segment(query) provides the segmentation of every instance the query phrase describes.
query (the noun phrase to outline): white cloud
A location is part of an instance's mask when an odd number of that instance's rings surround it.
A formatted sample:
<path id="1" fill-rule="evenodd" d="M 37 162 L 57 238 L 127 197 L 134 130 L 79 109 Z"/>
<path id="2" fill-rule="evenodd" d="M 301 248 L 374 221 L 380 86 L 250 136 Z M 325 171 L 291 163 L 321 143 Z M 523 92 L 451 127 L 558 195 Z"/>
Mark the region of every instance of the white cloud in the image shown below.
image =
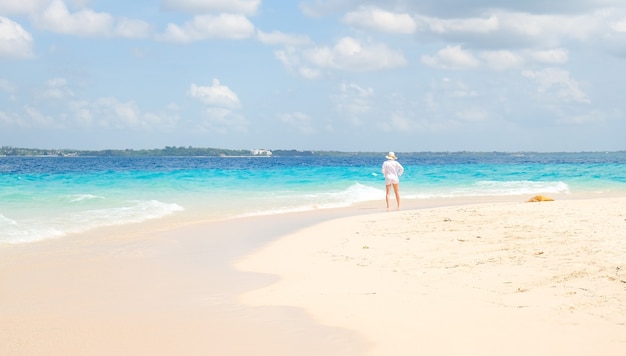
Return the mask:
<path id="1" fill-rule="evenodd" d="M 54 78 L 47 81 L 46 86 L 42 94 L 44 98 L 52 100 L 60 100 L 70 98 L 74 96 L 74 94 L 69 87 L 66 78 Z"/>
<path id="2" fill-rule="evenodd" d="M 613 31 L 621 33 L 625 33 L 626 31 L 626 19 L 622 19 L 622 20 L 614 22 L 610 25 L 610 27 Z"/>
<path id="3" fill-rule="evenodd" d="M 218 79 L 214 79 L 211 86 L 199 86 L 192 83 L 188 92 L 189 96 L 207 105 L 203 112 L 202 120 L 198 124 L 199 129 L 203 131 L 214 132 L 225 134 L 231 131 L 235 131 L 245 133 L 248 129 L 249 121 L 242 115 L 237 112 L 241 105 L 239 98 L 230 88 L 221 84 Z"/>
<path id="4" fill-rule="evenodd" d="M 626 25 L 621 25 L 623 20 L 623 11 L 599 7 L 595 10 L 575 15 L 568 13 L 542 13 L 520 12 L 505 5 L 487 7 L 481 11 L 476 11 L 471 13 L 482 13 L 481 17 L 470 15 L 456 18 L 450 17 L 414 16 L 417 26 L 417 34 L 429 39 L 435 38 L 456 43 L 463 43 L 464 48 L 486 48 L 499 49 L 553 47 L 561 47 L 568 41 L 586 42 L 595 38 L 600 38 L 622 28 L 626 31 Z M 475 9 L 481 8 L 477 5 Z"/>
<path id="5" fill-rule="evenodd" d="M 303 54 L 308 62 L 318 67 L 323 68 L 337 69 L 355 71 L 368 71 L 392 68 L 405 65 L 407 62 L 403 54 L 399 51 L 393 50 L 381 43 L 362 43 L 358 40 L 351 37 L 343 37 L 332 47 L 317 47 L 312 49 L 306 50 Z"/>
<path id="6" fill-rule="evenodd" d="M 435 88 L 444 92 L 448 98 L 464 98 L 475 97 L 479 94 L 473 89 L 471 89 L 469 85 L 462 81 L 452 79 L 445 77 L 441 81 L 437 82 Z"/>
<path id="7" fill-rule="evenodd" d="M 314 79 L 320 77 L 323 69 L 328 69 L 352 71 L 372 71 L 397 67 L 405 65 L 407 62 L 403 55 L 400 51 L 392 50 L 383 44 L 370 42 L 362 44 L 359 40 L 349 37 L 343 37 L 332 47 L 322 46 L 310 47 L 301 49 L 290 47 L 283 50 L 275 51 L 275 56 L 289 70 L 295 72 L 308 79 Z"/>
<path id="8" fill-rule="evenodd" d="M 298 53 L 292 48 L 287 48 L 289 49 L 275 51 L 274 54 L 277 59 L 290 70 L 293 70 L 299 63 L 299 57 Z"/>
<path id="9" fill-rule="evenodd" d="M 126 102 L 122 102 L 113 97 L 101 97 L 91 102 L 82 100 L 72 101 L 70 105 L 73 115 L 72 115 L 76 122 L 85 127 L 95 127 L 109 129 L 115 129 L 134 128 L 143 126 L 140 119 L 140 111 L 135 102 L 131 101 Z"/>
<path id="10" fill-rule="evenodd" d="M 435 56 L 422 56 L 422 62 L 427 65 L 433 67 L 447 69 L 469 69 L 478 67 L 480 63 L 469 51 L 463 50 L 460 46 L 448 46 L 441 50 L 439 50 Z"/>
<path id="11" fill-rule="evenodd" d="M 69 109 L 72 114 L 75 121 L 78 125 L 83 127 L 87 127 L 91 126 L 93 121 L 94 115 L 92 111 L 88 102 L 84 100 L 73 100 L 68 105 Z"/>
<path id="12" fill-rule="evenodd" d="M 110 14 L 102 12 L 96 12 L 90 9 L 83 9 L 73 13 L 70 12 L 65 4 L 63 0 L 55 0 L 41 13 L 33 16 L 33 21 L 39 28 L 53 32 L 83 37 L 113 37 L 136 38 L 145 38 L 149 36 L 151 32 L 151 27 L 146 21 L 123 18 L 117 19 Z"/>
<path id="13" fill-rule="evenodd" d="M 550 64 L 563 64 L 567 63 L 569 56 L 568 50 L 560 48 L 545 50 L 498 50 L 476 51 L 476 56 L 469 51 L 463 49 L 459 46 L 448 47 L 439 51 L 433 56 L 423 56 L 421 61 L 425 64 L 434 67 L 444 69 L 469 69 L 483 67 L 498 71 L 515 69 L 523 67 L 529 63 Z"/>
<path id="14" fill-rule="evenodd" d="M 8 94 L 13 94 L 17 91 L 17 87 L 12 83 L 9 81 L 5 79 L 0 78 L 0 91 L 4 92 Z"/>
<path id="15" fill-rule="evenodd" d="M 414 118 L 412 124 L 415 130 L 430 132 L 443 132 L 450 129 L 457 130 L 488 120 L 490 115 L 491 105 L 484 101 L 485 97 L 490 95 L 482 92 L 487 89 L 481 88 L 481 92 L 474 88 L 478 84 L 461 79 L 456 76 L 452 77 L 444 77 L 431 83 L 427 91 L 420 101 L 416 114 L 409 116 Z M 494 97 L 487 100 L 492 101 L 498 100 Z"/>
<path id="16" fill-rule="evenodd" d="M 561 48 L 554 49 L 548 50 L 529 51 L 529 57 L 533 60 L 537 62 L 549 64 L 563 64 L 567 62 L 569 58 L 569 54 L 568 50 Z"/>
<path id="17" fill-rule="evenodd" d="M 6 125 L 27 128 L 35 128 L 70 129 L 76 126 L 83 128 L 98 128 L 118 130 L 123 128 L 149 130 L 158 129 L 163 130 L 174 126 L 178 119 L 177 115 L 167 114 L 161 115 L 148 112 L 143 112 L 134 100 L 122 101 L 113 97 L 102 97 L 92 100 L 78 99 L 66 78 L 56 77 L 47 81 L 43 89 L 36 90 L 38 99 L 46 100 L 35 100 L 38 106 L 32 105 L 25 105 L 19 113 L 12 113 L 0 112 L 0 122 Z M 14 87 L 9 82 L 6 86 L 8 90 L 15 91 Z M 0 80 L 0 87 L 7 82 Z"/>
<path id="18" fill-rule="evenodd" d="M 193 83 L 191 85 L 188 95 L 210 106 L 231 109 L 238 109 L 240 106 L 240 101 L 237 95 L 228 87 L 221 84 L 218 79 L 214 79 L 211 86 L 199 86 Z"/>
<path id="19" fill-rule="evenodd" d="M 462 121 L 471 123 L 476 122 L 480 122 L 485 121 L 488 117 L 488 113 L 486 110 L 479 108 L 465 108 L 456 112 L 456 117 Z"/>
<path id="20" fill-rule="evenodd" d="M 312 68 L 306 67 L 303 67 L 299 68 L 298 73 L 303 77 L 307 79 L 315 79 L 320 78 L 322 74 L 320 70 Z"/>
<path id="21" fill-rule="evenodd" d="M 34 21 L 40 28 L 54 32 L 88 37 L 93 36 L 105 36 L 110 34 L 114 19 L 109 13 L 98 13 L 88 9 L 81 10 L 71 14 L 62 0 L 54 0 L 45 10 L 43 13 L 34 17 Z"/>
<path id="22" fill-rule="evenodd" d="M 287 113 L 279 115 L 279 118 L 281 122 L 291 127 L 300 133 L 305 134 L 311 134 L 316 132 L 316 130 L 312 124 L 312 119 L 309 115 L 299 112 L 295 112 L 293 113 Z"/>
<path id="23" fill-rule="evenodd" d="M 243 133 L 247 133 L 248 131 L 249 121 L 243 116 L 226 108 L 216 107 L 209 107 L 204 110 L 202 119 L 198 124 L 199 129 L 206 132 L 216 132 L 220 134 L 226 134 L 232 131 Z"/>
<path id="24" fill-rule="evenodd" d="M 415 32 L 417 28 L 417 25 L 413 18 L 408 14 L 404 13 L 395 13 L 383 10 L 375 7 L 363 6 L 356 10 L 348 13 L 343 18 L 343 22 L 349 24 L 350 26 L 375 30 L 384 32 L 402 34 L 411 34 Z"/>
<path id="25" fill-rule="evenodd" d="M 233 14 L 221 14 L 216 16 L 212 15 L 205 15 L 195 16 L 193 20 L 182 25 L 182 27 L 172 23 L 168 24 L 164 34 L 157 37 L 164 41 L 183 44 L 203 40 L 214 38 L 229 39 L 244 39 L 253 36 L 255 31 L 254 26 L 245 16 Z"/>
<path id="26" fill-rule="evenodd" d="M 443 19 L 431 17 L 421 16 L 417 18 L 417 25 L 420 30 L 441 34 L 450 33 L 490 33 L 496 31 L 500 28 L 500 22 L 497 16 L 491 16 L 487 18 L 469 18 L 447 19 Z"/>
<path id="27" fill-rule="evenodd" d="M 312 67 L 310 64 L 306 63 L 301 57 L 301 52 L 291 47 L 289 47 L 283 50 L 278 50 L 274 52 L 275 57 L 290 71 L 296 73 L 304 78 L 309 79 L 316 79 L 322 77 L 322 72 L 317 68 Z"/>
<path id="28" fill-rule="evenodd" d="M 357 126 L 362 124 L 361 116 L 368 113 L 372 110 L 372 103 L 374 99 L 374 88 L 364 88 L 356 84 L 343 82 L 339 88 L 339 92 L 334 98 L 336 110 L 347 116 L 352 124 Z"/>
<path id="29" fill-rule="evenodd" d="M 565 70 L 556 68 L 548 68 L 538 71 L 527 70 L 522 72 L 523 76 L 533 80 L 537 83 L 538 86 L 537 91 L 542 94 L 551 94 L 565 102 L 591 103 L 588 97 L 579 87 L 578 83 L 570 77 L 569 72 Z"/>
<path id="30" fill-rule="evenodd" d="M 483 52 L 480 56 L 486 61 L 488 67 L 497 70 L 505 70 L 509 69 L 518 68 L 524 64 L 523 58 L 519 55 L 511 51 L 505 50 L 500 50 L 498 51 L 487 51 Z"/>
<path id="31" fill-rule="evenodd" d="M 126 38 L 146 38 L 150 36 L 152 32 L 152 26 L 148 23 L 144 21 L 125 18 L 122 18 L 118 20 L 117 19 L 115 27 L 113 31 L 114 35 L 119 37 Z"/>
<path id="32" fill-rule="evenodd" d="M 223 12 L 228 13 L 237 13 L 241 14 L 252 15 L 256 13 L 261 3 L 261 0 L 162 0 L 162 4 L 164 8 L 171 10 L 183 11 L 187 12 L 204 14 L 207 13 L 219 13 Z"/>
<path id="33" fill-rule="evenodd" d="M 50 0 L 0 0 L 0 14 L 31 14 L 44 8 L 49 4 Z"/>
<path id="34" fill-rule="evenodd" d="M 501 20 L 502 30 L 511 34 L 534 37 L 538 42 L 558 42 L 560 37 L 582 40 L 587 39 L 603 27 L 606 15 L 603 12 L 576 16 L 535 14 L 506 12 L 502 12 L 497 15 Z"/>
<path id="35" fill-rule="evenodd" d="M 422 126 L 413 120 L 408 116 L 404 114 L 393 112 L 388 119 L 377 122 L 377 126 L 382 130 L 386 132 L 393 132 L 406 133 L 414 131 Z"/>
<path id="36" fill-rule="evenodd" d="M 583 42 L 602 35 L 608 31 L 607 23 L 613 16 L 610 11 L 599 10 L 581 15 L 559 14 L 537 14 L 522 12 L 515 12 L 504 10 L 497 10 L 492 13 L 491 18 L 496 19 L 497 27 L 482 37 L 474 37 L 466 36 L 472 31 L 468 30 L 463 33 L 455 33 L 455 35 L 468 40 L 468 46 L 473 43 L 506 46 L 544 47 L 548 46 L 559 47 L 566 41 L 573 40 Z"/>
<path id="37" fill-rule="evenodd" d="M 367 149 L 371 142 L 347 143 L 339 139 L 357 129 L 365 138 L 380 125 L 389 130 L 412 131 L 411 135 L 394 135 L 409 148 L 417 139 L 425 145 L 440 141 L 439 148 L 464 148 L 451 133 L 475 129 L 477 133 L 501 127 L 543 125 L 547 117 L 571 123 L 596 123 L 605 118 L 605 123 L 594 127 L 595 133 L 624 131 L 618 115 L 586 114 L 599 110 L 603 112 L 626 112 L 619 99 L 622 83 L 617 79 L 625 52 L 626 2 L 611 0 L 573 0 L 566 3 L 535 0 L 516 2 L 488 1 L 324 0 L 304 0 L 292 3 L 233 0 L 160 0 L 149 4 L 133 1 L 117 3 L 88 0 L 0 0 L 0 35 L 0 103 L 0 122 L 18 127 L 32 127 L 37 124 L 72 129 L 87 135 L 96 126 L 113 130 L 155 127 L 173 122 L 183 131 L 160 138 L 149 134 L 157 146 L 176 138 L 183 145 L 205 142 L 202 130 L 214 132 L 245 131 L 249 124 L 242 113 L 264 108 L 287 82 L 293 92 L 305 91 L 312 100 L 275 102 L 269 115 L 281 129 L 290 129 L 294 139 L 274 138 L 278 145 L 292 144 Z M 249 77 L 256 70 L 278 79 L 281 68 L 293 77 L 275 81 L 250 81 L 248 85 L 257 86 L 258 98 L 244 98 L 237 88 L 216 82 L 187 80 L 180 94 L 166 92 L 180 85 L 163 83 L 159 96 L 141 88 L 152 83 L 153 74 L 175 69 L 167 63 L 184 63 L 189 67 L 179 75 L 163 76 L 163 80 L 185 80 L 182 76 L 207 70 L 203 57 L 223 50 L 227 38 L 249 39 L 225 45 L 239 54 L 237 62 L 212 61 L 211 70 L 217 78 Z M 85 52 L 84 40 L 49 32 L 96 37 L 92 44 L 102 49 L 97 58 Z M 492 149 L 494 142 L 504 142 L 491 136 L 472 141 L 473 149 Z M 310 19 L 297 12 L 297 5 L 318 11 L 324 18 Z M 336 135 L 323 135 L 324 142 L 302 134 L 325 131 L 327 123 Z M 110 97 L 118 78 L 128 79 L 118 99 Z M 253 144 L 236 134 L 221 141 L 230 145 Z M 194 45 L 173 49 L 159 39 Z M 275 55 L 274 66 L 259 60 L 260 56 Z M 148 41 L 116 41 L 117 37 L 152 39 Z M 528 148 L 545 149 L 547 143 L 533 142 Z M 36 78 L 52 67 L 57 75 Z M 12 59 L 34 57 L 38 59 L 17 63 Z M 13 140 L 11 131 L 0 128 L 1 133 Z M 166 114 L 170 103 L 177 120 Z M 26 135 L 14 139 L 38 143 Z M 260 147 L 266 137 L 254 137 Z M 169 12 L 155 8 L 160 2 Z M 195 129 L 194 135 L 187 135 L 189 127 Z M 113 68 L 117 75 L 106 76 Z M 81 89 L 72 84 L 80 80 Z M 162 106 L 164 115 L 154 108 Z"/>
<path id="38" fill-rule="evenodd" d="M 44 114 L 37 109 L 31 106 L 25 106 L 24 110 L 26 114 L 26 118 L 21 122 L 21 126 L 29 128 L 45 128 L 62 127 L 54 119 L 53 117 Z"/>
<path id="39" fill-rule="evenodd" d="M 266 33 L 258 30 L 257 35 L 257 39 L 261 42 L 265 44 L 271 45 L 294 46 L 302 46 L 311 44 L 311 40 L 308 36 L 304 35 L 287 34 L 279 31 L 274 31 L 270 33 Z"/>
<path id="40" fill-rule="evenodd" d="M 580 125 L 589 124 L 593 124 L 602 123 L 606 122 L 606 114 L 603 113 L 597 110 L 593 110 L 592 112 L 586 113 L 577 113 L 572 115 L 568 115 L 560 118 L 556 121 L 559 123 Z"/>
<path id="41" fill-rule="evenodd" d="M 0 125 L 11 127 L 28 128 L 26 129 L 35 128 L 39 127 L 36 125 L 41 125 L 42 128 L 49 128 L 53 126 L 54 122 L 50 117 L 46 117 L 34 108 L 26 105 L 23 109 L 24 113 L 20 115 L 15 113 L 11 113 L 0 111 Z"/>
<path id="42" fill-rule="evenodd" d="M 0 111 L 0 124 L 4 126 L 17 126 L 16 123 L 17 120 L 16 119 L 14 116 L 3 111 Z"/>
<path id="43" fill-rule="evenodd" d="M 323 16 L 337 12 L 343 11 L 350 8 L 354 7 L 355 1 L 353 0 L 315 0 L 311 1 L 303 1 L 299 2 L 299 7 L 303 14 L 310 17 L 318 17 Z M 358 4 L 358 1 L 355 2 Z"/>
<path id="44" fill-rule="evenodd" d="M 143 112 L 135 101 L 128 101 L 125 102 L 113 97 L 101 97 L 92 101 L 82 100 L 72 100 L 68 102 L 69 115 L 62 115 L 71 118 L 72 123 L 81 127 L 90 128 L 98 128 L 116 130 L 124 129 L 159 130 L 163 130 L 174 126 L 178 118 L 171 115 L 161 115 L 149 112 Z"/>
<path id="45" fill-rule="evenodd" d="M 24 30 L 21 25 L 5 17 L 0 16 L 0 58 L 4 58 L 21 59 L 33 57 L 32 49 L 33 41 L 31 34 Z"/>
<path id="46" fill-rule="evenodd" d="M 122 102 L 115 98 L 111 97 L 98 98 L 94 103 L 94 106 L 98 114 L 99 122 L 99 126 L 120 129 L 130 127 L 138 127 L 143 125 L 140 119 L 140 112 L 135 102 L 131 101 L 126 102 Z"/>

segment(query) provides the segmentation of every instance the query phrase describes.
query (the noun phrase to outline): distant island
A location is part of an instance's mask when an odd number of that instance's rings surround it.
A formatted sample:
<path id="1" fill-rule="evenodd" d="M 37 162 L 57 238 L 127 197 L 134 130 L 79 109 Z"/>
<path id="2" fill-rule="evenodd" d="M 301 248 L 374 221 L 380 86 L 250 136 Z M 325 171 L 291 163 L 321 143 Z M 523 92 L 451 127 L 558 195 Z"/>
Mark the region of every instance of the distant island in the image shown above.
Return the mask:
<path id="1" fill-rule="evenodd" d="M 8 146 L 2 146 L 0 149 L 0 156 L 10 157 L 11 156 L 47 156 L 76 157 L 80 156 L 87 157 L 156 157 L 160 156 L 179 157 L 257 157 L 322 156 L 348 156 L 361 155 L 365 156 L 376 155 L 381 155 L 382 153 L 323 151 L 280 150 L 256 149 L 242 149 L 238 150 L 217 148 L 182 147 L 167 146 L 161 149 L 116 149 L 94 150 L 54 149 L 20 148 Z"/>
<path id="2" fill-rule="evenodd" d="M 293 149 L 289 150 L 281 149 L 272 150 L 268 149 L 228 149 L 218 148 L 182 147 L 168 146 L 158 149 L 115 149 L 93 150 L 59 149 L 20 148 L 8 146 L 0 146 L 0 157 L 137 157 L 305 157 L 309 156 L 336 157 L 384 157 L 387 152 L 355 152 L 333 151 L 298 150 Z M 471 160 L 488 155 L 492 157 L 546 157 L 557 153 L 562 155 L 581 156 L 594 155 L 600 153 L 610 153 L 605 151 L 597 152 L 592 151 L 570 152 L 502 152 L 498 151 L 486 152 L 463 151 L 431 152 L 398 152 L 404 157 L 438 158 L 452 156 L 464 157 Z M 626 151 L 613 151 L 616 153 L 624 155 Z"/>

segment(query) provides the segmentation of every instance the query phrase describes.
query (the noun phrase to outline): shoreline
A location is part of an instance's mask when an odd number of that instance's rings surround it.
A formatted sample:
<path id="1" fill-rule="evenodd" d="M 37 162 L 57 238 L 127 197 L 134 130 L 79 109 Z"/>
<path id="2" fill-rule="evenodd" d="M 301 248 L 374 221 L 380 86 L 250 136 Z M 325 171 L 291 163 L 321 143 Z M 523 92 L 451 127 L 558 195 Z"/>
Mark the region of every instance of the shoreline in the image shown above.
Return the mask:
<path id="1" fill-rule="evenodd" d="M 626 311 L 622 302 L 626 294 L 626 261 L 622 253 L 626 247 L 626 196 L 559 199 L 553 202 L 496 202 L 450 206 L 350 217 L 324 222 L 273 242 L 261 250 L 238 261 L 236 265 L 244 271 L 260 271 L 280 277 L 276 283 L 244 294 L 241 299 L 246 305 L 286 305 L 303 308 L 320 324 L 356 330 L 373 344 L 366 355 L 412 355 L 418 350 L 424 354 L 537 355 L 622 355 L 626 350 Z"/>
<path id="2" fill-rule="evenodd" d="M 279 237 L 340 215 L 351 215 L 351 210 L 340 209 L 314 212 L 210 221 L 188 221 L 176 219 L 104 228 L 88 233 L 24 244 L 0 245 L 0 302 L 2 317 L 0 321 L 0 355 L 93 355 L 132 354 L 170 355 L 183 353 L 187 355 L 225 354 L 229 355 L 350 354 L 362 351 L 364 341 L 352 331 L 317 325 L 304 311 L 289 307 L 249 307 L 241 304 L 237 298 L 243 292 L 272 283 L 276 278 L 263 274 L 238 271 L 231 266 L 235 260 L 256 250 Z"/>
<path id="3" fill-rule="evenodd" d="M 297 244 L 286 250 L 278 245 L 313 232 L 332 239 L 334 232 L 326 226 L 336 224 L 358 229 L 357 221 L 367 224 L 370 219 L 381 222 L 436 210 L 471 209 L 476 206 L 519 205 L 530 196 L 497 197 L 403 201 L 403 211 L 386 212 L 382 202 L 361 203 L 349 208 L 329 209 L 280 215 L 250 217 L 217 221 L 195 221 L 191 225 L 177 219 L 101 229 L 95 232 L 29 244 L 0 246 L 0 303 L 3 315 L 0 325 L 0 353 L 10 355 L 43 353 L 48 355 L 75 354 L 100 355 L 123 352 L 131 353 L 174 354 L 183 350 L 190 355 L 206 354 L 207 350 L 230 355 L 270 355 L 303 354 L 352 355 L 375 354 L 379 340 L 360 329 L 361 325 L 328 322 L 320 312 L 306 303 L 302 305 L 289 300 L 267 304 L 254 297 L 263 291 L 274 290 L 284 282 L 285 271 L 268 269 L 267 258 L 257 266 L 242 268 L 242 261 L 251 261 L 266 253 L 279 253 L 269 260 L 280 261 L 292 271 L 309 257 Z M 347 302 L 371 297 L 371 288 L 366 288 Z M 317 239 L 303 244 L 318 252 L 320 247 Z M 558 201 L 579 201 L 580 197 L 555 197 Z M 329 279 L 341 273 L 331 269 L 323 278 Z M 368 249 L 358 248 L 358 253 L 376 251 L 372 242 Z M 391 236 L 399 234 L 390 227 L 384 234 Z M 363 313 L 368 314 L 380 307 L 373 305 Z M 437 326 L 440 322 L 433 316 L 430 322 Z M 432 296 L 423 295 L 424 300 L 433 302 Z M 624 199 L 613 196 L 594 199 Z M 459 313 L 463 311 L 460 306 L 452 310 Z M 350 271 L 343 277 L 353 278 Z M 456 300 L 453 293 L 447 299 Z M 244 345 L 240 339 L 250 340 Z M 391 294 L 400 292 L 391 288 Z M 448 315 L 451 311 L 439 310 Z"/>

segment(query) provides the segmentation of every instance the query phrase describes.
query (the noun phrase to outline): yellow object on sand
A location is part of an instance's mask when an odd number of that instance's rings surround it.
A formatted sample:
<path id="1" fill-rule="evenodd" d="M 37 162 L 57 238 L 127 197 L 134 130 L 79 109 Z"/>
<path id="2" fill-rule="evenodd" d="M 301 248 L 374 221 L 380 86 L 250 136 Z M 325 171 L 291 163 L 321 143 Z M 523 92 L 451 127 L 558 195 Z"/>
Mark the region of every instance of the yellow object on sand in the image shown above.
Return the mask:
<path id="1" fill-rule="evenodd" d="M 540 195 L 537 195 L 528 200 L 528 202 L 535 202 L 550 201 L 554 201 L 554 199 L 552 198 Z"/>

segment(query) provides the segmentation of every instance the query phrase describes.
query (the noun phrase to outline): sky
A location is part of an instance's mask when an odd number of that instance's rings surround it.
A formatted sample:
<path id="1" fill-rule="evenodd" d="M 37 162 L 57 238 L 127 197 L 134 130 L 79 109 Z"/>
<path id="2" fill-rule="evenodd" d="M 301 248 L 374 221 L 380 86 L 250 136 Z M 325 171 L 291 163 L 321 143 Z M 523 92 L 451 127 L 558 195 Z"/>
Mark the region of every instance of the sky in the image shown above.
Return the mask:
<path id="1" fill-rule="evenodd" d="M 0 0 L 0 146 L 55 149 L 143 149 L 186 146 L 237 149 L 272 149 L 417 152 L 424 151 L 626 151 L 626 1 L 620 0 L 418 0 L 39 0 Z"/>

